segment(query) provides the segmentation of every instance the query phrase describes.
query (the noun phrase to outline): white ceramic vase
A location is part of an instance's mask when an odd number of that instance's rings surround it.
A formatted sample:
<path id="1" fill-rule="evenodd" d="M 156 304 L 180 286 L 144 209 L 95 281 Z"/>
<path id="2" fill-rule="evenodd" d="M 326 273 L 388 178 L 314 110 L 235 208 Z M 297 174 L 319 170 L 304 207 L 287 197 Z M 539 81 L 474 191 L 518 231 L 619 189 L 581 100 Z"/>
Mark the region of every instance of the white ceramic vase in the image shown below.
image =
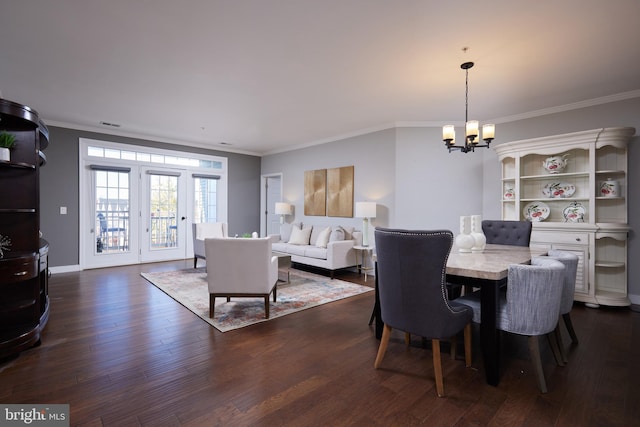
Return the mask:
<path id="1" fill-rule="evenodd" d="M 7 148 L 0 148 L 0 161 L 10 161 L 10 150 Z"/>
<path id="2" fill-rule="evenodd" d="M 471 234 L 471 216 L 460 216 L 460 234 L 456 237 L 455 242 L 459 252 L 464 253 L 470 253 L 472 248 L 475 244 L 475 240 Z"/>
<path id="3" fill-rule="evenodd" d="M 481 252 L 485 249 L 486 245 L 486 237 L 482 230 L 482 219 L 481 215 L 471 215 L 471 235 L 474 239 L 474 246 L 471 248 L 472 252 Z"/>

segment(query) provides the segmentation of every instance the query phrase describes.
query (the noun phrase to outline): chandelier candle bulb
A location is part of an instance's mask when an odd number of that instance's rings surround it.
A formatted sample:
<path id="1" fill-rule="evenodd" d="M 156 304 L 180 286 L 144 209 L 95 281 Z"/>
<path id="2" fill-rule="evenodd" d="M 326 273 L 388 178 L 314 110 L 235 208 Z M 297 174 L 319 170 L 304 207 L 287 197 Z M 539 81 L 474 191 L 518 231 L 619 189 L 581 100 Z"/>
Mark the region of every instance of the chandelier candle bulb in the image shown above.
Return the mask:
<path id="1" fill-rule="evenodd" d="M 472 140 L 472 142 L 478 143 L 477 142 L 476 137 L 478 136 L 478 132 L 479 122 L 475 120 L 471 120 L 466 123 L 466 136 Z"/>
<path id="2" fill-rule="evenodd" d="M 443 126 L 443 140 L 446 141 L 453 141 L 455 138 L 455 129 L 453 125 L 447 125 Z"/>
<path id="3" fill-rule="evenodd" d="M 484 124 L 482 130 L 482 139 L 486 141 L 489 140 L 493 140 L 495 137 L 495 125 L 493 124 Z"/>

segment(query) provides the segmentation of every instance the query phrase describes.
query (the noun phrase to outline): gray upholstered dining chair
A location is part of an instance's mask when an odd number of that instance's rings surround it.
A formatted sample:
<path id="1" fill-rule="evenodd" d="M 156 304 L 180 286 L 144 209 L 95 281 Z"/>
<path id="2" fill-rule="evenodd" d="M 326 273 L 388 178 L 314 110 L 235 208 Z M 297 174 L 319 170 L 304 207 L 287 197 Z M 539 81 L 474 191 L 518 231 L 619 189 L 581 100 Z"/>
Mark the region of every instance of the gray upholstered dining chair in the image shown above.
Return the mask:
<path id="1" fill-rule="evenodd" d="M 440 339 L 451 339 L 455 343 L 455 336 L 464 329 L 465 364 L 471 366 L 471 320 L 473 313 L 469 307 L 448 300 L 445 286 L 446 264 L 453 242 L 453 233 L 447 230 L 417 231 L 376 228 L 375 237 L 377 256 L 377 278 L 382 320 L 384 324 L 383 332 L 374 367 L 379 368 L 386 352 L 392 329 L 398 329 L 405 332 L 405 340 L 410 344 L 410 333 L 432 340 L 433 362 L 437 393 L 440 397 L 444 396 L 444 391 L 440 353 Z"/>
<path id="2" fill-rule="evenodd" d="M 487 244 L 496 244 L 518 246 L 529 246 L 532 229 L 532 223 L 528 221 L 493 220 L 482 220 L 482 229 L 485 236 Z"/>
<path id="3" fill-rule="evenodd" d="M 563 290 L 565 266 L 560 262 L 548 257 L 533 257 L 530 265 L 520 264 L 509 265 L 507 288 L 506 294 L 501 297 L 500 308 L 497 314 L 497 327 L 501 330 L 512 333 L 527 336 L 530 355 L 536 374 L 540 390 L 544 393 L 548 392 L 541 361 L 539 346 L 539 336 L 548 336 L 556 328 L 559 317 L 561 296 Z M 457 302 L 465 304 L 473 308 L 473 321 L 480 324 L 481 308 L 479 291 L 456 299 Z M 557 350 L 554 346 L 555 340 L 548 339 L 557 360 Z"/>
<path id="4" fill-rule="evenodd" d="M 567 251 L 552 249 L 548 251 L 548 256 L 563 263 L 565 267 L 565 273 L 563 290 L 560 305 L 560 315 L 573 343 L 578 345 L 578 339 L 573 327 L 570 315 L 570 312 L 573 306 L 575 287 L 579 257 L 575 254 Z M 555 330 L 555 337 L 557 340 L 563 363 L 568 363 L 560 329 L 560 319 Z"/>
<path id="5" fill-rule="evenodd" d="M 528 221 L 498 220 L 483 220 L 481 224 L 484 236 L 485 235 L 487 244 L 494 244 L 518 246 L 529 247 L 532 229 L 532 223 Z M 463 287 L 460 285 L 448 284 L 448 291 L 451 299 L 456 298 L 462 294 Z M 464 294 L 469 294 L 472 290 L 471 286 L 464 285 Z"/>

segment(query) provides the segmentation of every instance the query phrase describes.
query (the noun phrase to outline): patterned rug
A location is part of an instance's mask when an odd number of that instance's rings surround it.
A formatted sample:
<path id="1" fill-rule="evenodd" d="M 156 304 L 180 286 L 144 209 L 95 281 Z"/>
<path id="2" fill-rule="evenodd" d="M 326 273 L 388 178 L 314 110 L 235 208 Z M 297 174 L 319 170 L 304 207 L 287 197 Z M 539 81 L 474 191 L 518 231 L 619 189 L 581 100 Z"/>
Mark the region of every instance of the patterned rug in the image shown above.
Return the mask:
<path id="1" fill-rule="evenodd" d="M 225 332 L 286 315 L 313 307 L 371 291 L 373 288 L 297 270 L 291 270 L 290 283 L 279 282 L 277 288 L 277 301 L 273 303 L 273 296 L 270 297 L 270 319 L 264 319 L 264 298 L 232 298 L 230 302 L 223 298 L 217 298 L 213 320 L 209 318 L 209 298 L 205 267 L 196 269 L 189 269 L 167 272 L 140 273 L 143 277 L 221 332 Z"/>

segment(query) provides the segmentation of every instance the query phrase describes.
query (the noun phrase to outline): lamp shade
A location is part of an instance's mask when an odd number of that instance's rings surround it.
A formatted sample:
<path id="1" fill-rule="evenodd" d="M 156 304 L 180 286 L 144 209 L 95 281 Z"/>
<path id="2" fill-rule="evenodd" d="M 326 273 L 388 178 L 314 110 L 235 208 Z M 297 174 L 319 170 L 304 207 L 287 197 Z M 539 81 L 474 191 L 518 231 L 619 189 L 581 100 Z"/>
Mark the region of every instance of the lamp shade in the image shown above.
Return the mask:
<path id="1" fill-rule="evenodd" d="M 377 206 L 375 202 L 356 202 L 355 209 L 355 217 L 364 218 L 376 218 L 376 210 Z"/>
<path id="2" fill-rule="evenodd" d="M 282 215 L 290 215 L 291 213 L 291 205 L 288 203 L 280 202 L 276 202 L 275 205 L 275 214 Z"/>

